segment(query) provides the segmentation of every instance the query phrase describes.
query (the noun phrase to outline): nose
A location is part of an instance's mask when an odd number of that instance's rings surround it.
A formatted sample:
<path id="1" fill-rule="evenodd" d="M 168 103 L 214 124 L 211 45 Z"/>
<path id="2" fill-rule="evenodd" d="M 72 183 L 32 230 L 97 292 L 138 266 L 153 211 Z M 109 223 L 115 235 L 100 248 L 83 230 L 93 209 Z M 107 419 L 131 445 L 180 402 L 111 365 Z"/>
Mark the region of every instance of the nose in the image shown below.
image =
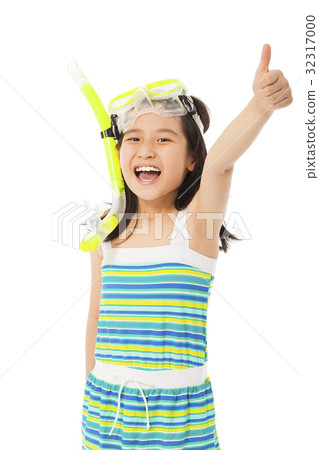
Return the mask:
<path id="1" fill-rule="evenodd" d="M 142 141 L 138 147 L 137 154 L 142 157 L 145 158 L 150 157 L 148 156 L 153 156 L 155 155 L 155 151 L 151 142 L 147 142 L 145 139 L 143 142 Z"/>

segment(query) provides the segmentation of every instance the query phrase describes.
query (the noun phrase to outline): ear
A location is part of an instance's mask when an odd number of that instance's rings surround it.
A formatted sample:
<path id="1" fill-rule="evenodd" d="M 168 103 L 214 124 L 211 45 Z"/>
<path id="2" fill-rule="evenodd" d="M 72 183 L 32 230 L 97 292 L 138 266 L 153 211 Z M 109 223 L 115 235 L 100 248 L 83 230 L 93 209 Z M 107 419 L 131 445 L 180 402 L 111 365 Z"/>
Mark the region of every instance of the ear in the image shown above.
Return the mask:
<path id="1" fill-rule="evenodd" d="M 187 168 L 189 171 L 193 171 L 195 167 L 196 162 L 194 158 L 192 156 L 191 158 L 191 162 L 189 162 L 189 165 L 188 163 Z"/>

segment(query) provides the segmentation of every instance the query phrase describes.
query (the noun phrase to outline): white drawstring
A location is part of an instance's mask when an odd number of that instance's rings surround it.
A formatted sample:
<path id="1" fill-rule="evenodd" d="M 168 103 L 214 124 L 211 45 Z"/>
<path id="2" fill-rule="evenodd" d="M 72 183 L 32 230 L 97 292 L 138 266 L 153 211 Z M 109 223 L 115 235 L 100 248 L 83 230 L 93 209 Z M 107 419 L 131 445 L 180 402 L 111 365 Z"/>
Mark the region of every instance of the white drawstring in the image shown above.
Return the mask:
<path id="1" fill-rule="evenodd" d="M 149 414 L 147 402 L 143 391 L 139 384 L 137 380 L 130 378 L 126 378 L 121 385 L 120 388 L 118 396 L 118 407 L 116 416 L 114 422 L 113 426 L 109 434 L 110 436 L 115 426 L 119 415 L 120 405 L 120 397 L 122 389 L 124 385 L 127 381 L 131 381 L 135 382 L 140 390 L 144 400 L 147 414 L 147 423 L 146 428 L 149 429 L 150 427 L 149 418 Z M 149 386 L 154 387 L 153 385 L 149 385 Z M 143 384 L 148 384 L 146 383 L 145 383 Z"/>

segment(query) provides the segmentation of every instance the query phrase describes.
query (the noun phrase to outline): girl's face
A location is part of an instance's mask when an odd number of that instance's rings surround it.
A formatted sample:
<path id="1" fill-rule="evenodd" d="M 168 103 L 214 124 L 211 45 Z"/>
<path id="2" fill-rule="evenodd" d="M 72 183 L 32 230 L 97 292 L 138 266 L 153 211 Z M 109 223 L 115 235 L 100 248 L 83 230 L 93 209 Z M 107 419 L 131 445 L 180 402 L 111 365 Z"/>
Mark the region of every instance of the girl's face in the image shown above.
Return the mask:
<path id="1" fill-rule="evenodd" d="M 135 120 L 134 124 L 129 127 L 123 138 L 120 153 L 120 163 L 124 179 L 132 192 L 134 192 L 138 198 L 146 201 L 162 199 L 165 204 L 169 200 L 170 205 L 174 204 L 178 189 L 188 171 L 194 170 L 195 162 L 192 157 L 187 155 L 187 141 L 182 129 L 181 117 L 170 117 L 160 116 L 154 113 L 144 113 Z M 137 166 L 155 166 L 162 171 L 154 184 L 141 184 L 138 180 L 134 168 Z"/>

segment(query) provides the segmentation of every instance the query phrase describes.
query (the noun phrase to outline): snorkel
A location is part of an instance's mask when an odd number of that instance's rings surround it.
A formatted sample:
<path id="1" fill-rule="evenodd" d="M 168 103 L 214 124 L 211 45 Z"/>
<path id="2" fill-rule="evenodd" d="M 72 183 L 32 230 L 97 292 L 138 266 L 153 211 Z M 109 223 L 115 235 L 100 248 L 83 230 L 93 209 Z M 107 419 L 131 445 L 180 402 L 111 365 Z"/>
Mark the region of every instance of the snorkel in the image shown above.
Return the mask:
<path id="1" fill-rule="evenodd" d="M 80 249 L 86 252 L 91 252 L 96 250 L 104 239 L 114 230 L 121 220 L 125 212 L 126 206 L 126 200 L 124 182 L 121 171 L 118 153 L 116 147 L 115 135 L 112 131 L 112 127 L 110 119 L 100 99 L 90 83 L 81 70 L 75 61 L 68 63 L 68 71 L 90 104 L 98 121 L 101 132 L 101 136 L 104 142 L 109 176 L 112 187 L 112 204 L 111 209 L 107 215 L 102 221 L 98 218 L 99 223 L 96 231 L 93 229 L 85 236 L 80 244 Z"/>

